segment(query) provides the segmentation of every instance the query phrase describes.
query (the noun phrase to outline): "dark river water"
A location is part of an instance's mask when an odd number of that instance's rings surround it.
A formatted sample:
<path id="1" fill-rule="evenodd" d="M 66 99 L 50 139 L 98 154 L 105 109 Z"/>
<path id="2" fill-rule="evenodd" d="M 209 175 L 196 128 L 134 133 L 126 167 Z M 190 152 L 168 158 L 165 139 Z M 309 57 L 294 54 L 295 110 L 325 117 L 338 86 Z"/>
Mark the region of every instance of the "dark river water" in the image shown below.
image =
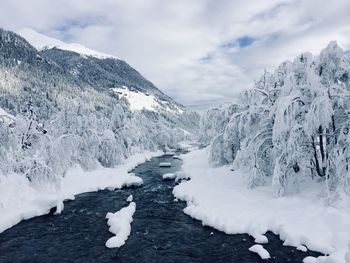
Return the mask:
<path id="1" fill-rule="evenodd" d="M 136 175 L 142 177 L 144 181 L 144 186 L 113 191 L 102 191 L 77 195 L 76 200 L 65 202 L 65 208 L 61 215 L 46 215 L 24 221 L 0 234 L 0 262 L 124 262 L 131 263 L 136 262 L 155 263 L 172 262 L 180 263 L 197 262 L 235 262 L 239 263 L 248 262 L 300 262 L 307 256 L 318 256 L 322 254 L 314 252 L 301 252 L 291 247 L 284 246 L 277 236 L 267 232 L 269 243 L 264 245 L 272 257 L 270 260 L 261 260 L 259 256 L 247 250 L 254 244 L 254 239 L 248 235 L 227 235 L 212 228 L 202 226 L 200 221 L 194 220 L 182 212 L 186 204 L 182 202 L 175 202 L 171 192 L 176 182 L 170 181 L 163 181 L 161 177 L 164 173 L 174 172 L 180 169 L 181 161 L 163 156 L 140 165 L 134 171 Z M 136 209 L 130 237 L 121 248 L 111 249 L 105 248 L 105 243 L 112 235 L 108 230 L 105 218 L 106 212 L 115 212 L 127 205 L 126 199 L 131 193 L 136 203 Z M 158 168 L 159 162 L 170 162 L 174 165 L 169 168 Z"/>

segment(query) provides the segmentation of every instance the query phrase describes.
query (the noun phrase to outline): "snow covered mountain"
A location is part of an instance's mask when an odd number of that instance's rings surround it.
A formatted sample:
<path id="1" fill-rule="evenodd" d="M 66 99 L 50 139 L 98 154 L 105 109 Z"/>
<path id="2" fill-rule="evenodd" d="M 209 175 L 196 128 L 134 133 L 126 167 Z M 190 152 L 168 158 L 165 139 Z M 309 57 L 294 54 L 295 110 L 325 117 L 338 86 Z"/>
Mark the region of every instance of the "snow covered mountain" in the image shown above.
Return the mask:
<path id="1" fill-rule="evenodd" d="M 100 59 L 111 58 L 117 58 L 114 56 L 93 50 L 86 47 L 80 44 L 76 43 L 66 43 L 57 39 L 47 36 L 36 31 L 30 28 L 23 28 L 15 32 L 21 36 L 25 39 L 38 50 L 56 48 L 61 50 L 65 50 L 75 52 L 85 56 L 92 56 Z"/>
<path id="2" fill-rule="evenodd" d="M 160 91 L 149 81 L 124 61 L 84 49 L 76 49 L 28 30 L 20 31 L 29 39 L 39 47 L 53 47 L 38 50 L 20 36 L 13 32 L 0 29 L 0 152 L 0 176 L 13 173 L 25 176 L 32 182 L 58 182 L 70 167 L 78 165 L 88 170 L 101 166 L 112 167 L 119 164 L 131 155 L 143 151 L 178 147 L 180 141 L 189 139 L 197 133 L 199 117 L 196 113 L 189 112 L 182 106 Z"/>
<path id="3" fill-rule="evenodd" d="M 144 78 L 141 74 L 131 67 L 124 61 L 120 60 L 113 56 L 89 49 L 79 44 L 68 44 L 56 39 L 41 34 L 31 29 L 26 28 L 18 31 L 18 33 L 39 50 L 40 55 L 52 61 L 64 71 L 79 81 L 87 82 L 97 89 L 107 92 L 114 92 L 127 100 L 132 110 L 142 110 L 142 109 L 154 111 L 178 113 L 183 113 L 184 107 L 176 102 L 156 88 L 153 83 Z"/>

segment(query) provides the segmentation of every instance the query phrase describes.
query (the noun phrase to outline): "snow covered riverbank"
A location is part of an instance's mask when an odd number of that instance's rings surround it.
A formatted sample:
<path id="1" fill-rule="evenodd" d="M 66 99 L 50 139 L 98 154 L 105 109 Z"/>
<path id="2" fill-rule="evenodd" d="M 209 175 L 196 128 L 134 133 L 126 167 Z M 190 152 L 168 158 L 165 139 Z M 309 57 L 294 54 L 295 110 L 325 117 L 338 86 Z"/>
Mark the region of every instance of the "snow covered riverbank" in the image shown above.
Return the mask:
<path id="1" fill-rule="evenodd" d="M 96 191 L 106 189 L 119 189 L 125 186 L 138 185 L 142 184 L 142 179 L 128 172 L 138 165 L 144 162 L 152 157 L 162 155 L 162 152 L 146 152 L 134 155 L 127 159 L 123 164 L 111 169 L 106 168 L 102 168 L 89 172 L 85 172 L 79 168 L 71 169 L 61 181 L 59 189 L 54 187 L 48 188 L 48 186 L 42 187 L 40 185 L 32 186 L 27 179 L 22 176 L 16 175 L 1 176 L 0 181 L 0 233 L 13 226 L 23 220 L 49 213 L 50 209 L 57 206 L 57 212 L 60 213 L 63 208 L 63 200 L 74 200 L 74 196 L 83 193 Z"/>
<path id="2" fill-rule="evenodd" d="M 297 247 L 303 245 L 312 250 L 319 251 L 330 256 L 314 259 L 309 257 L 306 262 L 346 262 L 346 255 L 349 251 L 350 233 L 350 198 L 346 197 L 334 206 L 330 206 L 319 196 L 320 186 L 315 182 L 311 182 L 301 193 L 280 198 L 276 198 L 273 189 L 269 186 L 260 187 L 253 189 L 247 189 L 247 177 L 239 171 L 232 172 L 228 166 L 213 168 L 208 163 L 206 149 L 201 150 L 194 150 L 188 154 L 183 156 L 183 170 L 192 180 L 183 182 L 174 188 L 173 193 L 176 198 L 186 201 L 188 206 L 183 211 L 194 218 L 202 221 L 203 225 L 207 225 L 229 234 L 247 233 L 255 237 L 257 243 L 268 230 L 280 235 L 285 244 Z"/>

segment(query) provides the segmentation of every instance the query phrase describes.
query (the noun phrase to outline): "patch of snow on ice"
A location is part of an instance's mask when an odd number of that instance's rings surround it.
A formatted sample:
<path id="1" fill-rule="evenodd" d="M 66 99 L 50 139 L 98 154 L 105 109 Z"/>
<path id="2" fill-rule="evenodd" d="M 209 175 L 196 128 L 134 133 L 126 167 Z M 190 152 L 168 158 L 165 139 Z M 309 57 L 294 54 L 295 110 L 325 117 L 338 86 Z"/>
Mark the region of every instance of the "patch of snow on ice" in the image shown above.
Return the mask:
<path id="1" fill-rule="evenodd" d="M 176 174 L 174 173 L 167 173 L 162 176 L 163 180 L 172 180 L 176 178 Z"/>
<path id="2" fill-rule="evenodd" d="M 128 238 L 131 232 L 131 224 L 133 220 L 133 216 L 136 210 L 136 206 L 135 202 L 131 202 L 128 206 L 123 208 L 115 213 L 107 213 L 106 218 L 108 219 L 107 224 L 110 226 L 109 231 L 116 235 L 108 239 L 106 243 L 106 247 L 110 248 L 114 248 L 123 246 Z"/>
<path id="3" fill-rule="evenodd" d="M 95 57 L 101 59 L 109 58 L 113 58 L 117 59 L 116 57 L 111 55 L 96 51 L 88 48 L 80 44 L 74 43 L 66 43 L 62 41 L 45 35 L 37 32 L 30 28 L 23 28 L 15 32 L 24 38 L 32 45 L 37 49 L 41 50 L 45 48 L 55 48 L 63 50 L 72 51 L 78 53 L 82 55 Z"/>
<path id="4" fill-rule="evenodd" d="M 261 245 L 253 245 L 253 246 L 249 248 L 249 251 L 256 253 L 262 258 L 260 259 L 269 259 L 270 257 L 270 255 L 268 251 Z"/>

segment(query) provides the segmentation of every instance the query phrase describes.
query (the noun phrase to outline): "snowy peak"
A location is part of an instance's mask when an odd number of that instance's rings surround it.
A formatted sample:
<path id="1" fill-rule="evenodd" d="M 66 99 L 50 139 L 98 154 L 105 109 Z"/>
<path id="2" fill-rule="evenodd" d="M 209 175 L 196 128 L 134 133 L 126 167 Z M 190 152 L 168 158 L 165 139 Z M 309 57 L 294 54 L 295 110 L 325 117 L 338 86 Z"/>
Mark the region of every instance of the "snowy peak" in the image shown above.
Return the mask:
<path id="1" fill-rule="evenodd" d="M 90 56 L 95 57 L 100 59 L 111 58 L 117 58 L 111 55 L 96 51 L 88 48 L 80 44 L 74 43 L 66 43 L 60 40 L 47 36 L 36 31 L 30 28 L 23 28 L 15 32 L 28 41 L 32 45 L 37 49 L 40 50 L 47 48 L 55 48 L 75 52 L 80 54 L 84 56 Z"/>

